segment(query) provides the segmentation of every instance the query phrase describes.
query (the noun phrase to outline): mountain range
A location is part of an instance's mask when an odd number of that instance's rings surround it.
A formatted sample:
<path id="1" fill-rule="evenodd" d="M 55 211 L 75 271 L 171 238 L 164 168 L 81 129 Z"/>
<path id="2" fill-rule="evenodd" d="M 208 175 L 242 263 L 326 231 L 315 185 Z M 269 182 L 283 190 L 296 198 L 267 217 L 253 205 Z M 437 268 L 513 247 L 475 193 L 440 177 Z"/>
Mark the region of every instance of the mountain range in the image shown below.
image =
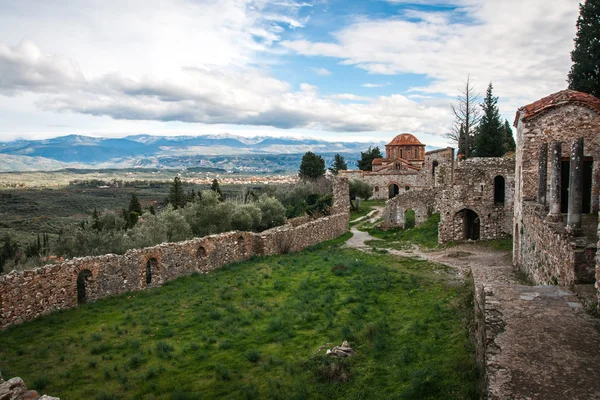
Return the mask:
<path id="1" fill-rule="evenodd" d="M 130 168 L 134 167 L 155 168 L 221 168 L 231 172 L 265 173 L 293 171 L 297 171 L 302 155 L 309 150 L 324 157 L 327 166 L 331 165 L 335 152 L 343 155 L 351 168 L 355 167 L 361 151 L 365 151 L 370 146 L 379 146 L 383 152 L 385 142 L 364 143 L 358 142 L 329 142 L 315 139 L 301 138 L 262 137 L 245 138 L 228 134 L 196 136 L 155 136 L 142 134 L 119 138 L 102 138 L 77 135 L 71 135 L 42 140 L 17 140 L 9 142 L 0 142 L 0 172 L 46 170 L 55 170 L 67 168 Z"/>

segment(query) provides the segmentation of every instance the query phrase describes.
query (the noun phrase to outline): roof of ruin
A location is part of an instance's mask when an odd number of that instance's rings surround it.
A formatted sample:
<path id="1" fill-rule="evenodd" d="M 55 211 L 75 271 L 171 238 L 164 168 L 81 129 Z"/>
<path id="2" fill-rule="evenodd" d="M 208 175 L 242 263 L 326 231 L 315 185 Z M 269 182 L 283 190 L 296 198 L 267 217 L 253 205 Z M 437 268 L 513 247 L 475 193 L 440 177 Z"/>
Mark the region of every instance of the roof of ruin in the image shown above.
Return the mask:
<path id="1" fill-rule="evenodd" d="M 407 133 L 403 133 L 398 135 L 391 141 L 391 142 L 387 144 L 387 146 L 394 145 L 423 145 L 414 135 Z"/>
<path id="2" fill-rule="evenodd" d="M 519 119 L 525 120 L 533 118 L 553 108 L 571 104 L 577 104 L 594 110 L 600 114 L 600 100 L 593 95 L 578 91 L 567 89 L 550 95 L 518 109 L 515 117 L 514 126 L 516 126 Z"/>

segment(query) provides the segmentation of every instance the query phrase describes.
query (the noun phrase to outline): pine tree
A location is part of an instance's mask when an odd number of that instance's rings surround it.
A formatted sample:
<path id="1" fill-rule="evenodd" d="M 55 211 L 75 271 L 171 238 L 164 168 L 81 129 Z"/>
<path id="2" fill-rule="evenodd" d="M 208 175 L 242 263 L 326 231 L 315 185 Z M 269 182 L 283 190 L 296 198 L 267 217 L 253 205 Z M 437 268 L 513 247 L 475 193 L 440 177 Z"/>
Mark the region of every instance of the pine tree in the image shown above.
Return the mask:
<path id="1" fill-rule="evenodd" d="M 333 165 L 328 169 L 335 175 L 336 175 L 342 170 L 346 170 L 348 169 L 347 164 L 344 159 L 344 157 L 339 154 L 336 153 L 334 157 L 334 161 Z"/>
<path id="2" fill-rule="evenodd" d="M 301 179 L 317 179 L 325 174 L 325 163 L 322 157 L 313 153 L 309 151 L 303 155 L 301 163 L 299 170 L 299 175 Z"/>
<path id="3" fill-rule="evenodd" d="M 175 177 L 170 189 L 168 197 L 168 203 L 172 204 L 173 207 L 177 209 L 185 206 L 186 202 L 185 194 L 183 188 L 183 186 L 180 177 Z"/>
<path id="4" fill-rule="evenodd" d="M 509 120 L 505 120 L 504 129 L 504 152 L 514 152 L 516 149 L 516 144 L 513 135 L 512 129 L 508 121 Z"/>
<path id="5" fill-rule="evenodd" d="M 488 87 L 484 101 L 481 105 L 483 112 L 481 119 L 476 131 L 474 155 L 480 157 L 499 157 L 504 154 L 505 134 L 504 127 L 500 120 L 499 111 L 497 105 L 498 97 L 493 96 L 493 86 L 491 82 Z"/>
<path id="6" fill-rule="evenodd" d="M 369 147 L 366 152 L 361 152 L 361 159 L 357 161 L 359 170 L 368 171 L 372 171 L 372 161 L 376 158 L 384 158 L 378 146 L 373 148 Z"/>
<path id="7" fill-rule="evenodd" d="M 568 75 L 569 88 L 591 94 L 600 98 L 600 1 L 596 0 L 586 0 L 584 4 L 580 4 L 580 14 L 577 21 L 577 32 L 575 40 L 575 47 L 571 54 L 571 59 L 573 64 Z"/>
<path id="8" fill-rule="evenodd" d="M 223 199 L 223 195 L 219 184 L 217 178 L 213 179 L 211 187 L 211 190 L 218 194 L 218 197 L 221 202 Z"/>

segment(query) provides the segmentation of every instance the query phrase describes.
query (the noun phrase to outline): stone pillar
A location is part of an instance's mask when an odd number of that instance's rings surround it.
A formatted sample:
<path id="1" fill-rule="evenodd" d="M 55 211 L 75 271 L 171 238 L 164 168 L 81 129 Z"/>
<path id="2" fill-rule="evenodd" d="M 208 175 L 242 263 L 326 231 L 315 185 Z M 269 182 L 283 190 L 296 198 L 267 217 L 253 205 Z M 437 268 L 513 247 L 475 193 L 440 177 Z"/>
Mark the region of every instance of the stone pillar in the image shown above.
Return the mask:
<path id="1" fill-rule="evenodd" d="M 550 185 L 549 208 L 548 221 L 557 222 L 562 220 L 561 211 L 561 166 L 562 146 L 561 142 L 553 142 L 551 146 L 551 170 Z"/>
<path id="2" fill-rule="evenodd" d="M 573 141 L 571 146 L 570 159 L 569 193 L 569 198 L 567 224 L 566 228 L 568 233 L 573 235 L 577 235 L 581 234 L 582 206 L 583 176 L 583 149 L 584 145 L 583 138 L 580 138 Z"/>
<path id="3" fill-rule="evenodd" d="M 539 204 L 546 205 L 547 181 L 548 143 L 543 143 L 540 148 L 539 154 L 538 175 L 538 182 L 537 201 Z"/>

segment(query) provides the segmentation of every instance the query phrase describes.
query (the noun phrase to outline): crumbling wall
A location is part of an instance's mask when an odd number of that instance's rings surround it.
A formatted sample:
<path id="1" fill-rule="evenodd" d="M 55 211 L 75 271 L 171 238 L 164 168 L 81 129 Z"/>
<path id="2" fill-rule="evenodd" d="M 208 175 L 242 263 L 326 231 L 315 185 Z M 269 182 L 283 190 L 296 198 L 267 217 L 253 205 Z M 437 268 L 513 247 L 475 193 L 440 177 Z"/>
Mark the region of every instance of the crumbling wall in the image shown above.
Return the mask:
<path id="1" fill-rule="evenodd" d="M 19 272 L 15 271 L 0 277 L 0 329 L 13 324 L 25 322 L 52 311 L 72 307 L 78 304 L 78 275 L 83 271 L 89 273 L 84 280 L 85 300 L 95 300 L 112 295 L 159 286 L 170 280 L 196 272 L 207 273 L 226 264 L 247 259 L 253 256 L 261 256 L 299 250 L 326 240 L 334 239 L 347 231 L 349 220 L 349 195 L 347 178 L 337 178 L 334 182 L 334 201 L 330 216 L 313 220 L 300 220 L 259 233 L 233 231 L 175 243 L 165 243 L 148 248 L 131 250 L 123 255 L 110 254 L 101 256 L 76 258 L 56 264 Z"/>
<path id="2" fill-rule="evenodd" d="M 449 148 L 435 150 L 425 153 L 425 163 L 421 171 L 419 171 L 420 181 L 428 182 L 426 183 L 432 187 L 451 185 L 453 181 L 453 173 L 455 165 L 454 160 L 454 148 L 448 147 Z M 436 163 L 435 170 L 434 169 L 434 163 Z"/>
<path id="3" fill-rule="evenodd" d="M 512 225 L 514 198 L 514 174 L 515 164 L 513 158 L 473 158 L 456 163 L 454 173 L 454 185 L 446 188 L 440 193 L 437 199 L 438 208 L 440 213 L 439 236 L 439 243 L 465 240 L 465 225 L 463 210 L 471 210 L 477 214 L 479 229 L 479 240 L 491 240 L 505 237 L 513 232 Z M 504 202 L 496 202 L 495 191 L 501 189 L 496 186 L 498 176 L 503 178 L 499 181 L 504 181 Z"/>
<path id="4" fill-rule="evenodd" d="M 415 213 L 415 227 L 422 224 L 436 211 L 436 196 L 439 191 L 435 189 L 431 188 L 412 191 L 403 193 L 388 201 L 384 210 L 383 215 L 382 228 L 405 228 L 405 222 L 406 211 L 412 209 Z"/>
<path id="5" fill-rule="evenodd" d="M 518 251 L 521 256 L 520 268 L 535 284 L 571 286 L 576 282 L 575 265 L 576 258 L 575 253 L 575 244 L 571 242 L 565 233 L 561 223 L 552 223 L 547 221 L 546 217 L 547 213 L 542 206 L 534 202 L 523 202 L 523 218 L 517 234 L 519 238 L 518 245 Z"/>

